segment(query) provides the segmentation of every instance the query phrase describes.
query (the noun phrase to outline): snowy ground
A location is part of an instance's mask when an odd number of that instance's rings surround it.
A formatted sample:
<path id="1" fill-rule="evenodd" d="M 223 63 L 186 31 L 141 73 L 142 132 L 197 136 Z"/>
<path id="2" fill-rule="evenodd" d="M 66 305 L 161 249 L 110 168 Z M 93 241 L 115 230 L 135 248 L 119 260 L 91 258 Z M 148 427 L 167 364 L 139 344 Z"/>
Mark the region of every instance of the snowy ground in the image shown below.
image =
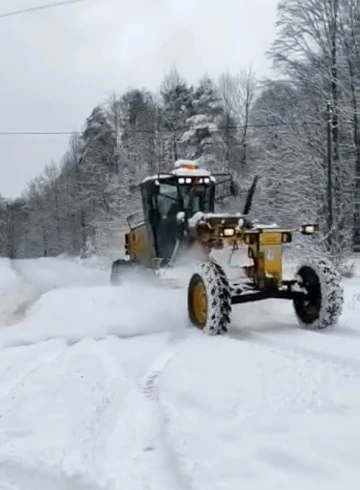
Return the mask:
<path id="1" fill-rule="evenodd" d="M 108 286 L 108 271 L 61 258 L 11 262 L 4 259 L 0 261 L 0 350 L 0 490 L 218 490 L 323 489 L 356 488 L 360 473 L 360 278 L 344 280 L 346 298 L 344 314 L 339 327 L 322 333 L 298 329 L 290 302 L 266 302 L 236 307 L 231 333 L 226 337 L 209 338 L 186 327 L 185 294 L 184 290 L 148 289 L 145 284 L 114 288 Z"/>

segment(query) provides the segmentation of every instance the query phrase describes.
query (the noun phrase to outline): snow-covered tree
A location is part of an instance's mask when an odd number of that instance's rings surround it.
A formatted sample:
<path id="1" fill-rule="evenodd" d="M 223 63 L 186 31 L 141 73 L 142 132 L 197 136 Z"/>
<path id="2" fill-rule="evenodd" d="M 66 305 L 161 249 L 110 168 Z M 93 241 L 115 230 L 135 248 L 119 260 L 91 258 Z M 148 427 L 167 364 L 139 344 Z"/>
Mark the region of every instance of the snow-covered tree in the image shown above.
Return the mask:
<path id="1" fill-rule="evenodd" d="M 180 76 L 176 68 L 174 66 L 168 75 L 165 76 L 160 89 L 161 101 L 161 108 L 160 112 L 163 147 L 163 161 L 161 170 L 171 167 L 176 160 L 184 156 L 179 147 L 179 141 L 184 132 L 188 118 L 193 115 L 194 88 L 187 85 L 186 81 Z"/>
<path id="2" fill-rule="evenodd" d="M 278 7 L 277 37 L 269 53 L 275 67 L 285 76 L 290 78 L 291 82 L 296 88 L 302 101 L 302 105 L 297 104 L 295 115 L 296 125 L 288 125 L 288 130 L 294 134 L 294 127 L 298 128 L 301 122 L 303 129 L 298 136 L 297 146 L 300 153 L 293 159 L 301 164 L 303 178 L 311 183 L 316 177 L 319 189 L 315 196 L 322 195 L 326 204 L 329 189 L 332 196 L 332 220 L 330 210 L 324 207 L 321 222 L 327 222 L 327 228 L 323 227 L 323 232 L 327 237 L 327 249 L 337 260 L 341 260 L 345 252 L 350 250 L 352 245 L 352 222 L 349 218 L 353 212 L 351 184 L 354 174 L 351 159 L 346 158 L 342 151 L 342 137 L 346 132 L 347 121 L 343 118 L 340 110 L 344 97 L 339 68 L 341 43 L 340 0 L 282 0 Z M 327 156 L 326 105 L 331 102 L 331 141 L 332 185 L 328 187 L 326 160 Z"/>
<path id="3" fill-rule="evenodd" d="M 194 91 L 194 97 L 192 103 L 192 113 L 194 114 L 187 118 L 186 123 L 187 128 L 180 138 L 180 148 L 184 157 L 198 159 L 204 166 L 216 171 L 222 171 L 228 169 L 228 163 L 225 158 L 226 156 L 226 145 L 221 131 L 220 124 L 223 120 L 224 112 L 220 93 L 214 82 L 208 76 L 204 76 L 200 81 Z"/>
<path id="4" fill-rule="evenodd" d="M 249 169 L 249 149 L 251 148 L 249 144 L 249 129 L 250 115 L 255 96 L 256 84 L 255 75 L 251 66 L 246 70 L 242 70 L 238 73 L 234 75 L 229 72 L 223 73 L 220 77 L 218 83 L 224 109 L 224 114 L 222 124 L 227 151 L 227 159 L 230 168 L 234 170 L 239 174 L 243 176 Z"/>

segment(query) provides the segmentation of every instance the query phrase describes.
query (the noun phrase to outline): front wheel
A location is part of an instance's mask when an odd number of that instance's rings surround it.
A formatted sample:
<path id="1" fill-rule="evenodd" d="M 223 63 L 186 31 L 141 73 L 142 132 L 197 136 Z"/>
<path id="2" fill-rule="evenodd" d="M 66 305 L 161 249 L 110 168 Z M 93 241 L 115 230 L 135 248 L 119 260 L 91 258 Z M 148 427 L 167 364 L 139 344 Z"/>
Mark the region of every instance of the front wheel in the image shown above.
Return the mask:
<path id="1" fill-rule="evenodd" d="M 315 261 L 310 261 L 300 266 L 296 274 L 296 279 L 300 287 L 305 294 L 304 298 L 294 300 L 293 303 L 296 315 L 301 326 L 312 328 L 323 329 L 336 324 L 342 313 L 344 298 L 343 290 L 339 273 L 334 269 L 334 265 L 327 259 L 322 258 Z"/>
<path id="2" fill-rule="evenodd" d="M 227 332 L 227 327 L 230 322 L 231 306 L 231 289 L 225 273 L 220 265 L 213 262 L 206 262 L 200 264 L 196 273 L 191 277 L 188 287 L 188 312 L 190 323 L 194 326 L 211 335 L 221 334 Z"/>

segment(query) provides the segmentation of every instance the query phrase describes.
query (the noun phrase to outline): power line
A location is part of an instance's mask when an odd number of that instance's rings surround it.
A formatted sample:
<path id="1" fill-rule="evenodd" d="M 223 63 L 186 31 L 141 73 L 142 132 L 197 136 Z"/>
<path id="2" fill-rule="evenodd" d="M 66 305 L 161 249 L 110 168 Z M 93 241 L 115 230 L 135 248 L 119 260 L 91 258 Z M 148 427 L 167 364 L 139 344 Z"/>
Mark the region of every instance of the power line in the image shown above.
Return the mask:
<path id="1" fill-rule="evenodd" d="M 13 11 L 8 12 L 0 14 L 0 18 L 2 18 L 19 15 L 38 11 L 47 9 L 51 9 L 57 7 L 73 4 L 85 1 L 87 0 L 64 0 L 55 3 L 39 5 L 40 6 L 35 6 L 24 9 Z"/>
<path id="2" fill-rule="evenodd" d="M 232 129 L 257 128 L 295 127 L 304 126 L 322 126 L 323 122 L 307 121 L 300 123 L 274 123 L 251 125 L 233 125 L 220 127 L 216 127 L 216 131 Z M 57 135 L 80 135 L 84 133 L 80 131 L 0 131 L 0 136 L 25 136 L 27 135 L 31 136 L 42 135 L 46 136 Z M 194 129 L 187 126 L 182 127 L 172 130 L 140 129 L 131 129 L 129 133 L 156 133 L 158 134 L 175 133 L 179 131 L 184 131 Z M 101 131 L 101 134 L 115 134 L 119 132 L 115 130 L 109 130 L 105 131 Z"/>
<path id="3" fill-rule="evenodd" d="M 45 131 L 0 131 L 0 136 L 24 136 L 28 135 L 31 136 L 42 135 L 46 136 L 55 135 L 78 135 L 82 134 L 81 132 L 77 131 L 51 131 L 53 132 Z M 102 134 L 107 133 L 111 133 L 115 131 L 107 131 L 102 133 Z"/>

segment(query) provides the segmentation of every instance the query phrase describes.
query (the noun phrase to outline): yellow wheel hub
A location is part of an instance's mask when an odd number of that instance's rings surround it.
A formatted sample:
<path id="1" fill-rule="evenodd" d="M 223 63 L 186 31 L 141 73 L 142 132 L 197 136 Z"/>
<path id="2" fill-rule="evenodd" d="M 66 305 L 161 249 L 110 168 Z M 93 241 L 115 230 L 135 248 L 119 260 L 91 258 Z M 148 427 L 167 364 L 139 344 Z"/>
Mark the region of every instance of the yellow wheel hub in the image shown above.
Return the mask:
<path id="1" fill-rule="evenodd" d="M 197 283 L 193 290 L 193 312 L 197 323 L 201 328 L 205 327 L 207 319 L 207 298 L 206 291 L 205 287 L 203 283 Z"/>

